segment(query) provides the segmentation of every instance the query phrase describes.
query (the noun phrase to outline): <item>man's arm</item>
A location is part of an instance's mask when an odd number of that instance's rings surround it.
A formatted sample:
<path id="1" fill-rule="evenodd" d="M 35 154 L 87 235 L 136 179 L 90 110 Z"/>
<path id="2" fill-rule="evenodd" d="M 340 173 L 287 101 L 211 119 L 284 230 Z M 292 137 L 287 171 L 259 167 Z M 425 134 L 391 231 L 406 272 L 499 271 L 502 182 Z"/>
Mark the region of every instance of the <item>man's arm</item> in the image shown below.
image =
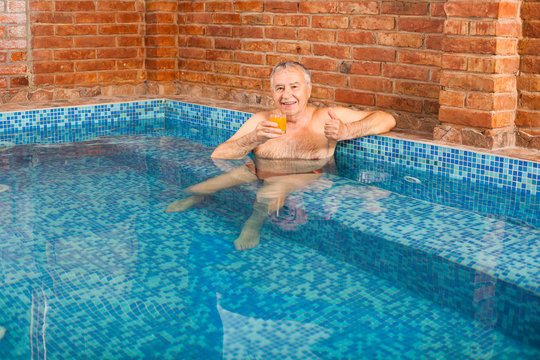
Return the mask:
<path id="1" fill-rule="evenodd" d="M 268 120 L 266 113 L 257 113 L 247 120 L 232 137 L 217 147 L 211 155 L 212 158 L 223 159 L 241 159 L 251 152 L 254 148 L 270 139 L 279 137 L 284 134 L 281 130 L 277 128 L 277 124 Z"/>
<path id="2" fill-rule="evenodd" d="M 382 111 L 375 111 L 371 112 L 359 111 L 341 107 L 327 109 L 329 118 L 325 123 L 325 134 L 327 138 L 337 141 L 351 139 L 371 135 L 376 135 L 390 131 L 396 124 L 394 117 L 390 114 Z"/>

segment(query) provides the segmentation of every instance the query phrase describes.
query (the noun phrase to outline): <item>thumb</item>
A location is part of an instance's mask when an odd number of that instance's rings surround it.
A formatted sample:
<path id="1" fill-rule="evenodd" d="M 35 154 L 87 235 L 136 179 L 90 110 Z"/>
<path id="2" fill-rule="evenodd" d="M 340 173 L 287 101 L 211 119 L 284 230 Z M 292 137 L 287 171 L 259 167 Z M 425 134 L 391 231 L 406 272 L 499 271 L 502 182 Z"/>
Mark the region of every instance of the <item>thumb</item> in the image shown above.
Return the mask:
<path id="1" fill-rule="evenodd" d="M 328 108 L 328 113 L 331 119 L 336 120 L 338 120 L 338 118 L 336 114 L 335 113 L 332 108 Z"/>

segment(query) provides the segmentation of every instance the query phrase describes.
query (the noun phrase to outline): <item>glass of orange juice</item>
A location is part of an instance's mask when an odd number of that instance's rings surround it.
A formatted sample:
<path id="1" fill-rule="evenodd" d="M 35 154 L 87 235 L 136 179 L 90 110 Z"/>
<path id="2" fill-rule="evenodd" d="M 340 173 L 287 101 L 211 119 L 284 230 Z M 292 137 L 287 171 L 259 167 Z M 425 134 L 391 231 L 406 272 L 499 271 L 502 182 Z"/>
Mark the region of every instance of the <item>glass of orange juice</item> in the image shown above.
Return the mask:
<path id="1" fill-rule="evenodd" d="M 285 133 L 286 131 L 286 116 L 282 113 L 278 111 L 277 111 L 270 113 L 270 121 L 271 121 L 277 124 L 277 127 Z"/>

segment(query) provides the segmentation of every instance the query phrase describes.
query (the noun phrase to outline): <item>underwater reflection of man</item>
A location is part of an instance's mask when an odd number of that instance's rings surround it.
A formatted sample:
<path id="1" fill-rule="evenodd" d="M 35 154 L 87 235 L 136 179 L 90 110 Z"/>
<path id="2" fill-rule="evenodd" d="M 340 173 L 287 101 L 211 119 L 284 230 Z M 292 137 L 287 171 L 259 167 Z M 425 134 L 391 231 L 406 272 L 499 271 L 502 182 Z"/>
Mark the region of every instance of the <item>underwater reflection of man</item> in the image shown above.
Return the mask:
<path id="1" fill-rule="evenodd" d="M 395 126 L 395 120 L 392 115 L 381 111 L 358 111 L 343 107 L 319 108 L 308 104 L 311 93 L 312 85 L 309 71 L 300 63 L 289 61 L 275 65 L 271 75 L 272 96 L 277 110 L 286 116 L 286 133 L 278 128 L 276 123 L 270 120 L 270 116 L 275 110 L 259 112 L 248 119 L 232 137 L 217 147 L 211 156 L 220 159 L 240 159 L 252 152 L 254 156 L 254 161 L 221 175 L 185 189 L 193 196 L 175 201 L 167 207 L 167 212 L 183 211 L 204 199 L 204 196 L 220 190 L 260 179 L 264 181 L 258 192 L 252 215 L 245 223 L 240 235 L 234 242 L 236 249 L 243 250 L 255 247 L 259 242 L 259 232 L 267 217 L 269 211 L 276 211 L 282 206 L 287 195 L 320 177 L 320 169 L 332 158 L 338 141 L 387 132 Z"/>

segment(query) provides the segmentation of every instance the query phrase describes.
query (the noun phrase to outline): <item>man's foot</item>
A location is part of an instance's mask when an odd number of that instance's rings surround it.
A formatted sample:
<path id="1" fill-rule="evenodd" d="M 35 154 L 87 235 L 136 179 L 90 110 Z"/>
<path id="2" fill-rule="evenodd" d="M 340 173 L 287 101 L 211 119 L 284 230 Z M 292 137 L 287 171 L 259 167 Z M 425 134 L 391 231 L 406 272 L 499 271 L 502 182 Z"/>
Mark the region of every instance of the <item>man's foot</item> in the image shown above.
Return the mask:
<path id="1" fill-rule="evenodd" d="M 186 198 L 177 200 L 168 205 L 168 206 L 165 211 L 168 213 L 177 212 L 181 212 L 186 210 L 196 204 L 203 201 L 204 197 L 203 195 L 194 195 Z"/>
<path id="2" fill-rule="evenodd" d="M 251 249 L 255 247 L 259 244 L 260 235 L 259 233 L 259 229 L 255 229 L 248 226 L 245 226 L 242 231 L 240 235 L 234 242 L 235 248 L 238 250 L 244 250 Z"/>

